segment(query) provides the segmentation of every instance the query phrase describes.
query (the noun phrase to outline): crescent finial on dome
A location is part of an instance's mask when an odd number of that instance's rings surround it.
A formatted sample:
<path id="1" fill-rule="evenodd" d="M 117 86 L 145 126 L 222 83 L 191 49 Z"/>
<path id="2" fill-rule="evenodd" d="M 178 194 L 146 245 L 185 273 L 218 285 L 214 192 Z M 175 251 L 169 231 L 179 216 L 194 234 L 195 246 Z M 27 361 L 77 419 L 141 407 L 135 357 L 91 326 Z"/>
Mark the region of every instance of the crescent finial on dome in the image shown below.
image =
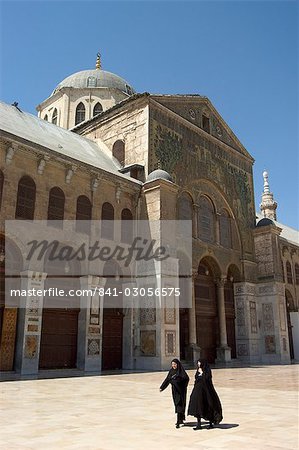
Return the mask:
<path id="1" fill-rule="evenodd" d="M 97 55 L 96 64 L 96 69 L 101 69 L 101 55 L 98 51 Z"/>

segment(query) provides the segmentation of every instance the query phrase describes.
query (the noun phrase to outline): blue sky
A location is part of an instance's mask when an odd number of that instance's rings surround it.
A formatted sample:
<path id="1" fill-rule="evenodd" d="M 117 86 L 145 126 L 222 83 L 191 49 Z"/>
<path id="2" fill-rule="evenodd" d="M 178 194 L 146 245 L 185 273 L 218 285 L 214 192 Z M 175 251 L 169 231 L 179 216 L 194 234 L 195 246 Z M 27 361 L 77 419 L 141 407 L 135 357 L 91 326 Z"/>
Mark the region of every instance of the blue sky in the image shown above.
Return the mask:
<path id="1" fill-rule="evenodd" d="M 94 67 L 96 54 L 100 50 L 102 54 L 103 68 L 126 78 L 138 92 L 165 93 L 197 93 L 208 96 L 216 108 L 255 159 L 254 170 L 256 209 L 259 209 L 263 182 L 262 171 L 268 169 L 270 186 L 278 205 L 278 221 L 299 228 L 298 205 L 298 175 L 299 171 L 298 142 L 298 2 L 285 0 L 281 1 L 131 1 L 41 1 L 1 1 L 1 64 L 0 99 L 11 104 L 15 99 L 23 110 L 35 114 L 35 106 L 49 95 L 60 81 L 74 72 Z"/>

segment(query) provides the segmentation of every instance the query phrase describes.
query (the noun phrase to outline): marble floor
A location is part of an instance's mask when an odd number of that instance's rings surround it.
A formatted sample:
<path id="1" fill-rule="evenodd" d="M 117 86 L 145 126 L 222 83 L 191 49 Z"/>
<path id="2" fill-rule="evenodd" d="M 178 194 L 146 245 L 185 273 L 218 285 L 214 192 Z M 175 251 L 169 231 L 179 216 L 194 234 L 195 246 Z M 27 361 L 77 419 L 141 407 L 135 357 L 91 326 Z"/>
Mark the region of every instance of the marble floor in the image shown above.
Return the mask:
<path id="1" fill-rule="evenodd" d="M 298 449 L 298 374 L 299 364 L 286 366 L 265 366 L 246 368 L 213 369 L 214 385 L 222 401 L 224 420 L 218 427 L 208 431 L 205 423 L 202 430 L 194 431 L 192 427 L 195 423 L 194 418 L 188 416 L 186 425 L 179 429 L 174 428 L 175 418 L 170 388 L 160 394 L 159 387 L 167 372 L 121 374 L 83 377 L 13 381 L 2 382 L 0 386 L 1 391 L 0 444 L 1 450 L 46 449 L 59 449 L 106 450 L 115 449 L 142 450 L 195 449 L 206 450 L 210 449 L 267 450 Z M 188 396 L 193 388 L 190 382 Z M 193 379 L 193 370 L 188 373 Z"/>

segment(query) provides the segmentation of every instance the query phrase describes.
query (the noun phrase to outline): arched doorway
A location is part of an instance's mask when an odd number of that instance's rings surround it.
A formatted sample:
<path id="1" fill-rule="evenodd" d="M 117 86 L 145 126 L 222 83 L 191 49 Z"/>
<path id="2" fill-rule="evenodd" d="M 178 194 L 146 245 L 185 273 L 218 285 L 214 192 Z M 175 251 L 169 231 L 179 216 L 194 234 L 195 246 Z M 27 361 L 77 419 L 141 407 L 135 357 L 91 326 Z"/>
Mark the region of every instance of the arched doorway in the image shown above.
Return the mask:
<path id="1" fill-rule="evenodd" d="M 215 279 L 219 273 L 219 270 L 215 262 L 210 258 L 204 258 L 200 263 L 198 267 L 198 273 L 195 279 L 195 302 L 196 324 L 197 343 L 201 350 L 201 357 L 206 359 L 212 364 L 216 358 L 217 347 L 219 340 L 218 311 L 217 312 L 216 290 Z"/>
<path id="2" fill-rule="evenodd" d="M 236 360 L 236 348 L 235 325 L 235 315 L 234 292 L 233 283 L 240 281 L 240 273 L 238 269 L 235 265 L 230 265 L 228 269 L 226 282 L 224 287 L 225 303 L 226 328 L 227 334 L 227 343 L 231 350 L 231 358 Z"/>
<path id="3" fill-rule="evenodd" d="M 107 261 L 104 267 L 103 275 L 106 279 L 103 312 L 103 323 L 102 346 L 102 370 L 113 370 L 122 368 L 123 344 L 123 319 L 122 296 L 118 293 L 122 292 L 122 275 L 119 265 L 113 261 Z"/>
<path id="4" fill-rule="evenodd" d="M 80 289 L 80 272 L 79 263 L 75 261 L 66 262 L 65 260 L 50 260 L 46 257 L 44 266 L 44 270 L 47 274 L 44 287 L 47 290 L 51 289 L 63 290 L 66 294 L 72 290 L 72 295 L 61 296 L 53 295 L 49 293 L 44 297 L 42 319 L 41 342 L 40 346 L 39 369 L 53 369 L 76 368 L 77 364 L 78 317 L 80 309 L 80 297 L 74 295 L 76 290 Z"/>
<path id="5" fill-rule="evenodd" d="M 295 307 L 292 295 L 291 294 L 288 290 L 285 291 L 286 299 L 286 306 L 287 318 L 288 334 L 289 338 L 290 358 L 291 360 L 294 359 L 294 350 L 293 337 L 291 319 L 290 313 L 295 311 Z"/>

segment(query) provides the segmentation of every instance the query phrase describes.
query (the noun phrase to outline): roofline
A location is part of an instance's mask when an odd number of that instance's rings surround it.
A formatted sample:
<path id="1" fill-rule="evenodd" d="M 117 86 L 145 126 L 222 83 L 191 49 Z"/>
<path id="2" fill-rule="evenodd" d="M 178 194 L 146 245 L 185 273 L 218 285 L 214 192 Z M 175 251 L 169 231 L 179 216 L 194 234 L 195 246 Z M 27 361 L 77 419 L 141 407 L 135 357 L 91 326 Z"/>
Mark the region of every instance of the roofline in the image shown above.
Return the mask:
<path id="1" fill-rule="evenodd" d="M 61 160 L 69 161 L 69 163 L 77 164 L 80 163 L 80 165 L 89 168 L 95 172 L 97 171 L 102 172 L 116 178 L 118 182 L 121 180 L 130 184 L 132 184 L 141 188 L 143 184 L 141 181 L 131 178 L 129 178 L 117 172 L 111 172 L 103 168 L 94 166 L 88 163 L 66 155 L 37 143 L 28 140 L 20 136 L 12 134 L 4 130 L 0 129 L 0 137 L 5 138 L 23 145 L 34 150 L 39 150 L 49 154 L 57 157 Z"/>
<path id="2" fill-rule="evenodd" d="M 140 93 L 134 94 L 126 99 L 123 100 L 110 108 L 83 122 L 82 122 L 74 127 L 70 128 L 70 131 L 75 132 L 79 130 L 84 128 L 92 123 L 96 124 L 98 121 L 98 119 L 102 119 L 104 117 L 109 116 L 109 114 L 129 103 L 136 101 L 141 98 L 146 98 L 152 95 L 147 92 L 141 94 Z"/>

